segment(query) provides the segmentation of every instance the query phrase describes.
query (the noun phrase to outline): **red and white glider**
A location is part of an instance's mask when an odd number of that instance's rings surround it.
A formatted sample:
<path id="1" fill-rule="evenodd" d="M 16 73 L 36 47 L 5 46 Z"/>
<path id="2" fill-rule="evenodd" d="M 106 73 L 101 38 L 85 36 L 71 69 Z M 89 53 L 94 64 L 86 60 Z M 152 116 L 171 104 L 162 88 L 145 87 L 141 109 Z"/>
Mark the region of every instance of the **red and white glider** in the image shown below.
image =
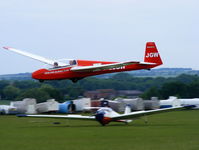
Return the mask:
<path id="1" fill-rule="evenodd" d="M 145 53 L 144 62 L 137 61 L 115 62 L 97 61 L 83 60 L 79 60 L 67 59 L 63 62 L 62 61 L 64 60 L 53 60 L 49 59 L 33 54 L 20 50 L 9 47 L 4 47 L 4 49 L 26 56 L 52 66 L 51 68 L 47 69 L 40 69 L 32 73 L 32 78 L 36 79 L 40 81 L 49 80 L 54 80 L 69 79 L 73 81 L 74 82 L 76 82 L 81 79 L 86 77 L 91 76 L 109 73 L 128 71 L 144 69 L 150 69 L 163 64 L 160 56 L 154 42 L 147 42 L 146 45 L 146 49 Z M 69 62 L 67 63 L 66 64 L 66 60 Z"/>

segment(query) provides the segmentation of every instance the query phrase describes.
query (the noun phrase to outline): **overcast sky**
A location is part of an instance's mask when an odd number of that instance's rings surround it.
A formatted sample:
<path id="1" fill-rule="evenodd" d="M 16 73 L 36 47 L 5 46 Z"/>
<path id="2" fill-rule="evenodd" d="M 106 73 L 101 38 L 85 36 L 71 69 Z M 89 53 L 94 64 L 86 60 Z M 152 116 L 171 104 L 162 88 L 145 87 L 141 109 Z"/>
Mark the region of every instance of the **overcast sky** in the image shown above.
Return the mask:
<path id="1" fill-rule="evenodd" d="M 56 59 L 65 58 L 113 61 L 119 61 L 134 60 L 143 61 L 146 41 L 155 41 L 164 63 L 161 67 L 188 67 L 199 70 L 199 0 L 167 0 L 163 1 L 157 0 L 0 0 L 0 47 L 8 46 L 23 50 L 43 56 Z M 41 63 L 13 53 L 0 48 L 0 61 L 1 63 L 0 74 L 5 74 L 25 72 L 31 72 L 45 66 Z"/>

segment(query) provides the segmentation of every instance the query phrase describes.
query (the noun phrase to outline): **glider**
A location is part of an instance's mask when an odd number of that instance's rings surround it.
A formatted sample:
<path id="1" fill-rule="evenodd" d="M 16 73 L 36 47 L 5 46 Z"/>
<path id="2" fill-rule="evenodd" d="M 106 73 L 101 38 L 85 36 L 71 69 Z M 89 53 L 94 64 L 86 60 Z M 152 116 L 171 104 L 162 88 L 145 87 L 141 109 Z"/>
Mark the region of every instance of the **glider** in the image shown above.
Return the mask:
<path id="1" fill-rule="evenodd" d="M 144 62 L 136 61 L 113 62 L 100 61 L 80 60 L 69 59 L 57 60 L 53 60 L 27 52 L 9 47 L 3 47 L 4 49 L 17 53 L 21 55 L 26 56 L 44 63 L 50 65 L 51 67 L 47 69 L 47 68 L 40 69 L 32 73 L 32 78 L 36 79 L 42 82 L 45 80 L 54 80 L 69 79 L 74 82 L 78 82 L 77 81 L 86 77 L 91 76 L 109 73 L 128 71 L 144 69 L 150 70 L 150 69 L 163 64 L 160 56 L 154 42 L 147 42 L 146 44 L 146 48 L 145 53 Z"/>
<path id="2" fill-rule="evenodd" d="M 160 109 L 145 111 L 144 110 L 142 111 L 131 112 L 131 110 L 130 106 L 127 105 L 125 109 L 125 110 L 124 114 L 120 114 L 116 112 L 112 109 L 108 107 L 102 107 L 100 108 L 96 111 L 95 115 L 90 116 L 76 115 L 30 115 L 22 114 L 17 116 L 20 117 L 27 117 L 46 118 L 52 118 L 67 119 L 86 120 L 90 120 L 97 121 L 103 126 L 104 126 L 111 122 L 122 122 L 127 124 L 128 123 L 143 116 L 151 115 L 154 114 L 159 113 L 166 112 L 179 109 L 193 107 L 191 106 L 180 106 L 168 108 Z"/>

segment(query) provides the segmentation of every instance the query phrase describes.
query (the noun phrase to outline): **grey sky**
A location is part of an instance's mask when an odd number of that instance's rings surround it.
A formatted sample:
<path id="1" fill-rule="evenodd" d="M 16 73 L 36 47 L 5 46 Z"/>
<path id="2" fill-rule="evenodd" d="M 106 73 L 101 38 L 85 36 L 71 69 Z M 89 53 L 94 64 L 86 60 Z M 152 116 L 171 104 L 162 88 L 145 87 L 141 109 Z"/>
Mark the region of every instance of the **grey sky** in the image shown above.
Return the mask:
<path id="1" fill-rule="evenodd" d="M 44 56 L 48 58 L 72 58 L 94 60 L 121 61 L 130 60 L 143 60 L 146 41 L 152 41 L 156 42 L 158 48 L 164 63 L 161 67 L 190 67 L 195 69 L 199 69 L 198 57 L 199 55 L 199 16 L 199 1 L 195 0 L 167 0 L 167 1 L 153 0 L 66 0 L 0 0 L 0 47 L 9 46 Z M 1 48 L 0 59 L 1 65 L 0 74 L 4 74 L 24 72 L 31 72 L 44 66 L 43 64 L 34 60 L 6 51 Z"/>

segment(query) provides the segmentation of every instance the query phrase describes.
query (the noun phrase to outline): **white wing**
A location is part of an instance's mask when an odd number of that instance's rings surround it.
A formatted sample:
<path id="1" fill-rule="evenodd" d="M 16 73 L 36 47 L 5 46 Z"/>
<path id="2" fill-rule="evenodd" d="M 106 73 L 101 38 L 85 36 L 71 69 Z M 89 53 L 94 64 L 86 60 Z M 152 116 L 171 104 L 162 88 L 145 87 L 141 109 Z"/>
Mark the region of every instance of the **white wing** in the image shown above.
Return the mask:
<path id="1" fill-rule="evenodd" d="M 72 68 L 71 67 L 71 71 L 78 72 L 92 72 L 105 70 L 112 69 L 119 69 L 125 66 L 134 64 L 147 65 L 154 65 L 155 63 L 142 62 L 134 61 L 128 61 L 126 62 L 122 62 L 110 64 L 99 65 L 89 66 L 76 66 Z"/>
<path id="2" fill-rule="evenodd" d="M 50 59 L 48 59 L 44 57 L 33 54 L 31 54 L 31 53 L 16 49 L 9 47 L 3 47 L 3 48 L 8 50 L 19 54 L 25 56 L 29 57 L 35 60 L 37 60 L 44 63 L 54 66 L 55 62 L 57 62 L 59 66 L 64 66 L 69 65 L 62 62 L 58 62 Z"/>
<path id="3" fill-rule="evenodd" d="M 160 109 L 146 111 L 142 111 L 132 112 L 128 114 L 123 114 L 112 118 L 113 120 L 128 119 L 138 118 L 145 115 L 150 115 L 158 113 L 166 112 L 178 109 L 181 109 L 185 107 L 182 106 L 178 106 L 180 107 L 175 107 Z"/>
<path id="4" fill-rule="evenodd" d="M 90 116 L 76 115 L 27 115 L 23 114 L 21 115 L 16 115 L 19 117 L 28 117 L 43 118 L 56 118 L 65 119 L 69 119 L 84 120 L 95 120 L 95 117 L 94 116 Z"/>
<path id="5" fill-rule="evenodd" d="M 139 62 L 131 61 L 127 61 L 129 62 L 124 62 L 109 64 L 100 65 L 88 66 L 76 66 L 72 68 L 71 67 L 71 71 L 78 72 L 89 72 L 98 71 L 110 69 L 117 69 L 117 68 L 119 69 L 121 67 L 133 64 L 139 64 Z"/>

